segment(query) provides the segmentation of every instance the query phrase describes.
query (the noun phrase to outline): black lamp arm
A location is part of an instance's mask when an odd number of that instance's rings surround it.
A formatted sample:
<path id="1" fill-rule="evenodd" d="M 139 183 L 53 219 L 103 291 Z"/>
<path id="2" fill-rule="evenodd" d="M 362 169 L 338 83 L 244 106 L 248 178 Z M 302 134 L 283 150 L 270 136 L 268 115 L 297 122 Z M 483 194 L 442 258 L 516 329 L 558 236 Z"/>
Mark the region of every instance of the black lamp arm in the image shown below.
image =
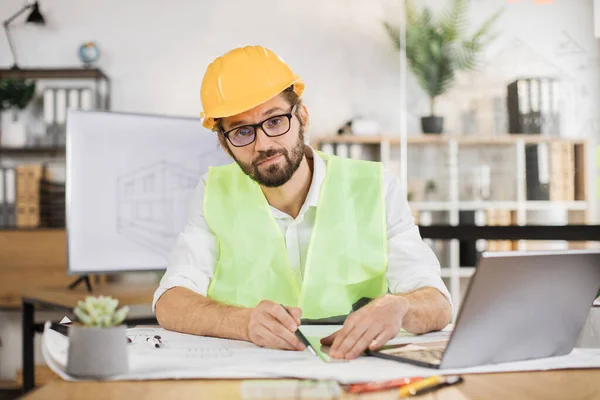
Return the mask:
<path id="1" fill-rule="evenodd" d="M 16 55 L 13 42 L 9 30 L 9 24 L 24 12 L 29 9 L 34 7 L 34 4 L 30 4 L 25 6 L 5 21 L 4 21 L 3 25 L 12 56 L 13 56 L 13 61 L 14 63 L 12 69 L 18 69 Z"/>
<path id="2" fill-rule="evenodd" d="M 34 7 L 34 4 L 28 4 L 18 11 L 13 15 L 6 20 L 5 20 L 3 24 L 6 29 L 10 23 L 20 15 L 27 10 Z"/>

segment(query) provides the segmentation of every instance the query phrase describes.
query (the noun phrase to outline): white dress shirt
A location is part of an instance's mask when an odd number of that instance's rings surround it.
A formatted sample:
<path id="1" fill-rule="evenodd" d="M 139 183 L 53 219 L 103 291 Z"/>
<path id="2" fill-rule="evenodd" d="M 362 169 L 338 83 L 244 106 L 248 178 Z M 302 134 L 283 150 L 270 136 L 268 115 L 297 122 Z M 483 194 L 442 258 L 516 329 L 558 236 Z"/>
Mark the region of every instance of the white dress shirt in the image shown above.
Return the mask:
<path id="1" fill-rule="evenodd" d="M 450 301 L 450 295 L 441 278 L 440 264 L 430 247 L 423 242 L 398 179 L 384 168 L 382 176 L 385 196 L 388 245 L 388 265 L 386 276 L 390 293 L 403 293 L 426 287 L 436 288 Z M 188 223 L 180 235 L 170 256 L 167 269 L 154 295 L 153 310 L 157 301 L 168 289 L 178 286 L 184 287 L 202 295 L 206 296 L 216 266 L 218 253 L 217 239 L 207 224 L 203 212 L 203 200 L 208 174 L 204 174 L 198 186 L 191 205 Z M 320 190 L 326 173 L 326 161 L 307 145 L 307 157 L 313 157 L 313 176 L 307 197 L 296 219 L 273 207 L 269 207 L 283 235 L 291 267 L 297 277 L 302 277 L 309 243 L 314 225 Z"/>

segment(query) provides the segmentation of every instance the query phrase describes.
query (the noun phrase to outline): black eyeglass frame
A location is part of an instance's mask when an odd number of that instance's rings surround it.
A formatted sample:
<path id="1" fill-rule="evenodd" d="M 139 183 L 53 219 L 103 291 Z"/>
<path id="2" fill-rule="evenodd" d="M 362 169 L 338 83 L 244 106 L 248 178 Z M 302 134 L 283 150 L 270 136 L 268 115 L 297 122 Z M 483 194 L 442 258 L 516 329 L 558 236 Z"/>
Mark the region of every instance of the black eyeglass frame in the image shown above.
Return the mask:
<path id="1" fill-rule="evenodd" d="M 223 136 L 229 141 L 232 146 L 237 147 L 244 147 L 249 145 L 255 142 L 257 135 L 257 129 L 260 128 L 265 135 L 269 137 L 278 137 L 288 133 L 292 125 L 291 121 L 297 109 L 298 105 L 296 103 L 292 108 L 290 112 L 285 114 L 277 115 L 272 116 L 256 124 L 249 124 L 236 127 L 228 131 L 223 133 Z M 279 134 L 273 135 L 268 134 L 262 125 L 270 120 L 276 118 L 280 118 L 285 116 L 288 120 L 288 129 L 284 132 Z M 254 132 L 254 137 L 252 141 L 246 144 L 242 145 L 237 145 L 233 143 L 229 137 L 229 134 L 234 131 L 243 128 L 247 128 L 249 127 L 253 128 Z"/>

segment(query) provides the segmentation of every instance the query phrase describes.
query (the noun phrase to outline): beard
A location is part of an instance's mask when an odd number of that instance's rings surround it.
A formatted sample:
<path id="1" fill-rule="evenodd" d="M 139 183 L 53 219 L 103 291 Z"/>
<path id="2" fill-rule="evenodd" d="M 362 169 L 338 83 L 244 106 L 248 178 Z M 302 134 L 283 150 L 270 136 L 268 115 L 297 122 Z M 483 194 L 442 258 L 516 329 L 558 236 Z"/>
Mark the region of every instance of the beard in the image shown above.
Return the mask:
<path id="1" fill-rule="evenodd" d="M 300 125 L 298 139 L 294 146 L 289 153 L 287 149 L 281 148 L 279 149 L 271 148 L 265 151 L 261 151 L 257 157 L 248 164 L 242 162 L 235 157 L 231 151 L 228 151 L 246 175 L 259 184 L 259 185 L 272 188 L 281 186 L 288 182 L 299 167 L 304 156 L 305 152 L 304 135 L 304 127 Z M 277 155 L 281 155 L 285 161 L 283 165 L 276 164 L 270 165 L 261 170 L 258 164 L 267 159 Z"/>

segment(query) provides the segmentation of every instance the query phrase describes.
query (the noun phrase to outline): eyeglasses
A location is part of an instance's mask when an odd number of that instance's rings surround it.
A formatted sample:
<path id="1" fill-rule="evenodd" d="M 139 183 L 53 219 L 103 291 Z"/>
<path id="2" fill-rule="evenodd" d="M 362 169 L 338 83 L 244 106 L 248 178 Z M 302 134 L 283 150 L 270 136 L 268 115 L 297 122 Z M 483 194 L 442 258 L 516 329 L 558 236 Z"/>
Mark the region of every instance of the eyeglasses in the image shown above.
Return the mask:
<path id="1" fill-rule="evenodd" d="M 283 135 L 289 131 L 291 126 L 291 120 L 298 106 L 294 105 L 289 113 L 271 117 L 257 124 L 240 126 L 228 131 L 223 134 L 234 147 L 244 147 L 254 142 L 256 138 L 256 131 L 259 127 L 269 137 L 275 137 Z"/>

